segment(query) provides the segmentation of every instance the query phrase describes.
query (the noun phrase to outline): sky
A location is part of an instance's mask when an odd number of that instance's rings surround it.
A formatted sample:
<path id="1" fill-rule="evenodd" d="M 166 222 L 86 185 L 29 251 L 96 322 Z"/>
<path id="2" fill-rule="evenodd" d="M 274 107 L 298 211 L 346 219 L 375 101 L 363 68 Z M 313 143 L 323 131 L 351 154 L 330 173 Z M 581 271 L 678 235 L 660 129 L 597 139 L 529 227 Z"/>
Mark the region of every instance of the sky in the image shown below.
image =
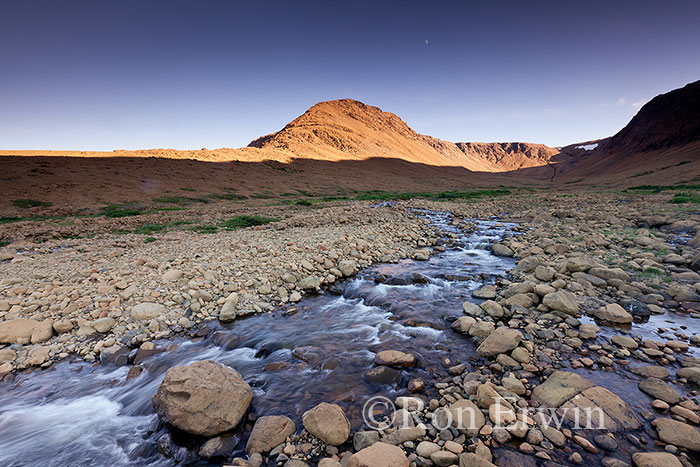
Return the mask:
<path id="1" fill-rule="evenodd" d="M 244 146 L 259 136 L 278 130 L 318 101 L 350 97 L 397 114 L 417 131 L 449 141 L 524 141 L 558 146 L 610 136 L 623 127 L 646 101 L 656 95 L 700 79 L 700 1 L 498 1 L 481 2 L 401 1 L 198 1 L 36 1 L 4 2 L 0 15 L 0 149 L 51 149 L 96 150 L 160 148 L 193 149 Z"/>

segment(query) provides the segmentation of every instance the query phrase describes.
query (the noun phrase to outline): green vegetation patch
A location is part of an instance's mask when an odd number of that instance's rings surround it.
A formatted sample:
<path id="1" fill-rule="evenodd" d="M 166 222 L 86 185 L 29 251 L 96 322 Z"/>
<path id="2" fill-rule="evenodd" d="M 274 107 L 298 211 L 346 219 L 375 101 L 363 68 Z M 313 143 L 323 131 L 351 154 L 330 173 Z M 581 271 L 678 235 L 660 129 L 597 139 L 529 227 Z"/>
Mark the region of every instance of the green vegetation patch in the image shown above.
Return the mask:
<path id="1" fill-rule="evenodd" d="M 194 231 L 200 233 L 207 234 L 214 233 L 218 232 L 219 228 L 215 225 L 196 225 L 188 228 L 187 230 Z"/>
<path id="2" fill-rule="evenodd" d="M 259 216 L 254 216 L 240 215 L 223 221 L 219 223 L 219 227 L 229 230 L 251 227 L 252 226 L 264 225 L 273 222 L 280 220 L 276 218 L 270 218 Z"/>
<path id="3" fill-rule="evenodd" d="M 0 240 L 0 248 L 5 246 L 9 245 L 10 241 Z"/>
<path id="4" fill-rule="evenodd" d="M 406 200 L 416 198 L 422 198 L 436 200 L 476 199 L 483 198 L 489 198 L 499 196 L 507 195 L 512 192 L 507 189 L 488 189 L 484 190 L 460 191 L 426 192 L 387 192 L 379 190 L 368 191 L 355 196 L 354 200 L 381 200 L 385 201 L 394 200 Z"/>
<path id="5" fill-rule="evenodd" d="M 211 201 L 206 198 L 200 198 L 181 196 L 177 196 L 168 196 L 153 198 L 153 202 L 158 203 L 183 205 L 190 204 L 194 202 L 207 204 Z"/>
<path id="6" fill-rule="evenodd" d="M 146 213 L 146 207 L 130 203 L 126 203 L 122 204 L 110 204 L 100 210 L 100 214 L 106 217 L 111 218 L 117 218 L 141 215 Z"/>
<path id="7" fill-rule="evenodd" d="M 227 192 L 229 193 L 216 193 L 207 195 L 208 197 L 212 199 L 223 200 L 232 200 L 230 201 L 248 199 L 248 197 L 244 195 L 242 195 L 235 193 Z"/>
<path id="8" fill-rule="evenodd" d="M 53 205 L 53 203 L 32 199 L 16 199 L 12 201 L 13 205 L 20 208 L 26 209 L 34 207 L 48 207 Z"/>
<path id="9" fill-rule="evenodd" d="M 642 185 L 630 187 L 624 190 L 624 192 L 635 192 L 645 194 L 652 194 L 659 193 L 665 191 L 678 191 L 687 190 L 691 191 L 700 190 L 700 185 L 681 184 L 677 185 L 667 185 L 663 186 L 655 185 Z"/>
<path id="10" fill-rule="evenodd" d="M 700 204 L 700 195 L 683 192 L 675 193 L 673 197 L 670 202 L 674 204 L 683 204 L 687 203 Z"/>

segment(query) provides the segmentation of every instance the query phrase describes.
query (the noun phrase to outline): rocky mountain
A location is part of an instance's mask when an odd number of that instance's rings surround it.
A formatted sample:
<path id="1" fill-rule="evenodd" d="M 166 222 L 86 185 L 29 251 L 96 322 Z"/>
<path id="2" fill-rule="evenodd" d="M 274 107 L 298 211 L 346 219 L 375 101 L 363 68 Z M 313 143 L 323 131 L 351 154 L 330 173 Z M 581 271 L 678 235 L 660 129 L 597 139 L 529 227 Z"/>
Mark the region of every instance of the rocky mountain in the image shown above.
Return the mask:
<path id="1" fill-rule="evenodd" d="M 459 149 L 466 154 L 470 154 L 490 162 L 498 166 L 500 170 L 515 170 L 528 167 L 542 166 L 548 164 L 552 158 L 559 153 L 558 149 L 539 144 L 517 142 L 511 143 L 484 143 L 460 142 L 456 144 Z"/>
<path id="2" fill-rule="evenodd" d="M 453 143 L 417 133 L 396 115 L 351 99 L 342 99 L 318 103 L 278 132 L 258 138 L 250 143 L 250 147 L 288 151 L 300 157 L 334 160 L 381 158 L 396 158 L 408 161 L 438 166 L 459 166 L 475 171 L 500 172 L 546 164 L 558 151 L 548 146 L 523 143 Z"/>
<path id="3" fill-rule="evenodd" d="M 700 140 L 700 81 L 696 81 L 683 87 L 655 97 L 649 102 L 645 104 L 626 126 L 602 145 L 601 149 L 607 153 L 624 154 L 662 150 L 674 146 L 678 146 Z"/>

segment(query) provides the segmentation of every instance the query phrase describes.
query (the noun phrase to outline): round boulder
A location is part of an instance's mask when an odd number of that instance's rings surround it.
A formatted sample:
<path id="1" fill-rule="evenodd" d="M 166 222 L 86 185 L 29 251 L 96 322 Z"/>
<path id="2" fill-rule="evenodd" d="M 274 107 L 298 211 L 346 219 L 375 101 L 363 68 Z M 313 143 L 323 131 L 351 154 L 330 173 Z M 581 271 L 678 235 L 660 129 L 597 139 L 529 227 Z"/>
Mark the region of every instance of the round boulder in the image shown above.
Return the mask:
<path id="1" fill-rule="evenodd" d="M 232 429 L 238 425 L 252 401 L 253 393 L 251 388 L 236 371 L 226 366 L 210 361 L 204 360 L 185 366 L 173 367 L 167 371 L 163 380 L 152 400 L 153 405 L 160 417 L 166 422 L 185 432 L 202 436 L 214 436 Z"/>

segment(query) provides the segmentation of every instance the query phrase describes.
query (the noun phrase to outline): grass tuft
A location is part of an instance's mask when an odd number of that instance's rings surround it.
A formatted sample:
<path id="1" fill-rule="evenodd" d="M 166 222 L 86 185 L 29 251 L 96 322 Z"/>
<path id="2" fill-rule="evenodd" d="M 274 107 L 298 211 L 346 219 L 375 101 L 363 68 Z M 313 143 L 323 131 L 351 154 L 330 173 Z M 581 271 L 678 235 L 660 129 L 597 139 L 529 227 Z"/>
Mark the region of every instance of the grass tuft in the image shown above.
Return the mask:
<path id="1" fill-rule="evenodd" d="M 275 218 L 270 218 L 259 216 L 249 216 L 243 215 L 241 216 L 237 216 L 219 223 L 220 227 L 229 230 L 251 227 L 252 226 L 263 225 L 280 220 Z"/>
<path id="2" fill-rule="evenodd" d="M 20 208 L 26 209 L 34 207 L 48 207 L 53 205 L 53 203 L 32 199 L 16 199 L 12 201 L 13 205 Z"/>

